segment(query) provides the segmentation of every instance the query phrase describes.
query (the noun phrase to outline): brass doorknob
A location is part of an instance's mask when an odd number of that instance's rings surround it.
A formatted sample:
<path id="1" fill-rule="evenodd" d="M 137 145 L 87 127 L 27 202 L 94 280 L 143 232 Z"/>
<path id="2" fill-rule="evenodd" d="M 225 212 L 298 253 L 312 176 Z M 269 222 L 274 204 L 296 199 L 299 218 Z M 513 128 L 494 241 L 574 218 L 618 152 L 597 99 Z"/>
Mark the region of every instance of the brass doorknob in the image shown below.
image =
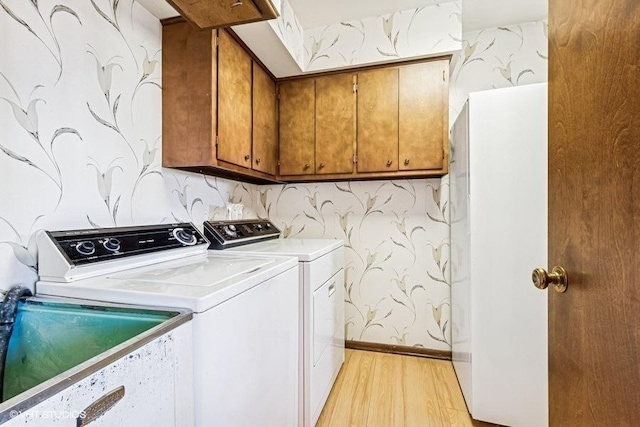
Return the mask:
<path id="1" fill-rule="evenodd" d="M 250 155 L 245 155 L 244 158 L 245 161 L 249 161 L 250 157 Z"/>
<path id="2" fill-rule="evenodd" d="M 318 166 L 319 169 L 325 168 L 323 167 L 325 166 L 324 163 L 320 163 Z"/>
<path id="3" fill-rule="evenodd" d="M 543 268 L 534 269 L 532 273 L 532 280 L 535 286 L 539 289 L 545 289 L 552 284 L 557 292 L 562 293 L 566 292 L 568 285 L 568 277 L 566 271 L 563 267 L 555 266 L 550 274 Z"/>
<path id="4" fill-rule="evenodd" d="M 386 164 L 387 167 L 390 167 L 392 164 L 393 163 L 392 160 L 388 160 Z"/>
<path id="5" fill-rule="evenodd" d="M 405 159 L 404 161 L 404 165 L 409 165 L 410 161 L 409 159 Z"/>

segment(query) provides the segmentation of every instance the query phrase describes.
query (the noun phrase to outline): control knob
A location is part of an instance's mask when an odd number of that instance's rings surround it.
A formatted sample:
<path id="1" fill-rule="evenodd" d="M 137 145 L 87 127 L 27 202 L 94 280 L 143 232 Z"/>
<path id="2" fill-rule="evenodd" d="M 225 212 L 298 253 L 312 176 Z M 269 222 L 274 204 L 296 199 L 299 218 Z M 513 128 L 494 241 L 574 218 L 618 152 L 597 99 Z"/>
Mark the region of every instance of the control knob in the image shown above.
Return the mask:
<path id="1" fill-rule="evenodd" d="M 237 229 L 235 225 L 231 224 L 223 227 L 223 230 L 226 236 L 227 235 L 229 237 L 236 237 L 237 235 Z"/>
<path id="2" fill-rule="evenodd" d="M 173 234 L 176 240 L 184 245 L 195 245 L 197 242 L 197 240 L 193 230 L 181 228 L 177 228 L 173 230 Z"/>
<path id="3" fill-rule="evenodd" d="M 85 242 L 81 242 L 77 243 L 76 248 L 77 252 L 81 254 L 82 255 L 89 256 L 94 254 L 95 252 L 95 245 L 93 242 L 89 241 L 83 241 Z"/>
<path id="4" fill-rule="evenodd" d="M 121 246 L 121 243 L 119 239 L 115 238 L 108 238 L 104 241 L 103 245 L 106 249 L 112 252 L 116 252 L 120 250 Z"/>

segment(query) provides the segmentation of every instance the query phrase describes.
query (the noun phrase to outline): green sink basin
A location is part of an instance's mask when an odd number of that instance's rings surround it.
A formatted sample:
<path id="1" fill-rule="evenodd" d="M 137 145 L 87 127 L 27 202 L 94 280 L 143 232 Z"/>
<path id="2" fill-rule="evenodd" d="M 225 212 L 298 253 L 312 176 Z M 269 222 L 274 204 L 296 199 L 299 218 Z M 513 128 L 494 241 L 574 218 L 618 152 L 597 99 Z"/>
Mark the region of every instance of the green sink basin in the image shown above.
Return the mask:
<path id="1" fill-rule="evenodd" d="M 3 402 L 18 395 L 74 367 L 147 331 L 180 314 L 179 312 L 126 308 L 114 306 L 80 305 L 60 302 L 42 301 L 36 298 L 19 303 L 18 313 L 8 348 L 5 370 Z"/>

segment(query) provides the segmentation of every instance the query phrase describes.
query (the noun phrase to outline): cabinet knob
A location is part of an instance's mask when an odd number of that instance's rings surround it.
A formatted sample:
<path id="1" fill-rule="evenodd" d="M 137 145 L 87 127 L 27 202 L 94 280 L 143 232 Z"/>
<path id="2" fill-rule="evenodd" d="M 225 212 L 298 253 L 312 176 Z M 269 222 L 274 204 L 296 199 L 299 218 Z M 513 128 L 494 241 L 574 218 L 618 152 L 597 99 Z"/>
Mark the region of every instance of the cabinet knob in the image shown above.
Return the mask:
<path id="1" fill-rule="evenodd" d="M 310 164 L 306 163 L 304 166 L 304 170 L 306 170 L 310 168 Z"/>
<path id="2" fill-rule="evenodd" d="M 386 164 L 387 167 L 390 167 L 392 164 L 393 163 L 392 160 L 388 160 Z"/>
<path id="3" fill-rule="evenodd" d="M 249 161 L 250 159 L 250 155 L 245 155 L 244 158 L 245 161 Z"/>
<path id="4" fill-rule="evenodd" d="M 324 163 L 320 163 L 318 167 L 320 169 L 324 168 L 325 164 L 324 166 Z"/>
<path id="5" fill-rule="evenodd" d="M 257 160 L 256 158 L 256 164 L 260 164 L 261 160 L 259 157 Z"/>
<path id="6" fill-rule="evenodd" d="M 404 165 L 409 165 L 410 161 L 409 159 L 405 159 L 404 161 Z"/>

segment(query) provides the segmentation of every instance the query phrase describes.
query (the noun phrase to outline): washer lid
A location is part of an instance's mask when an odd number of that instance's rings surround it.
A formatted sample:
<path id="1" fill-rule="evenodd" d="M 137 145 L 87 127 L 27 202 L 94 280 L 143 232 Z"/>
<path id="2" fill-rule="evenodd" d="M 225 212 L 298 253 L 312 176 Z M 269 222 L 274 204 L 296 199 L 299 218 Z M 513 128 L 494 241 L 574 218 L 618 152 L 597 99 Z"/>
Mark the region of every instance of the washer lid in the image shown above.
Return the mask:
<path id="1" fill-rule="evenodd" d="M 275 259 L 261 258 L 228 258 L 221 261 L 219 259 L 206 257 L 208 258 L 196 263 L 176 266 L 161 264 L 152 269 L 146 269 L 142 271 L 131 271 L 114 274 L 106 277 L 110 279 L 133 281 L 155 282 L 182 286 L 199 286 L 212 287 L 220 283 L 241 275 L 256 272 L 264 267 L 275 263 Z"/>
<path id="2" fill-rule="evenodd" d="M 224 251 L 230 253 L 243 253 L 249 255 L 254 255 L 258 254 L 265 255 L 290 256 L 295 256 L 302 262 L 310 262 L 322 256 L 343 246 L 344 242 L 342 240 L 324 239 L 277 239 L 231 248 Z"/>
<path id="3" fill-rule="evenodd" d="M 36 284 L 36 294 L 100 301 L 161 307 L 187 307 L 197 313 L 206 311 L 252 288 L 277 277 L 286 271 L 299 266 L 296 258 L 239 255 L 214 252 L 207 254 L 134 269 L 124 272 L 67 283 L 61 283 L 41 281 Z M 290 283 L 294 289 L 298 286 L 297 273 Z"/>

